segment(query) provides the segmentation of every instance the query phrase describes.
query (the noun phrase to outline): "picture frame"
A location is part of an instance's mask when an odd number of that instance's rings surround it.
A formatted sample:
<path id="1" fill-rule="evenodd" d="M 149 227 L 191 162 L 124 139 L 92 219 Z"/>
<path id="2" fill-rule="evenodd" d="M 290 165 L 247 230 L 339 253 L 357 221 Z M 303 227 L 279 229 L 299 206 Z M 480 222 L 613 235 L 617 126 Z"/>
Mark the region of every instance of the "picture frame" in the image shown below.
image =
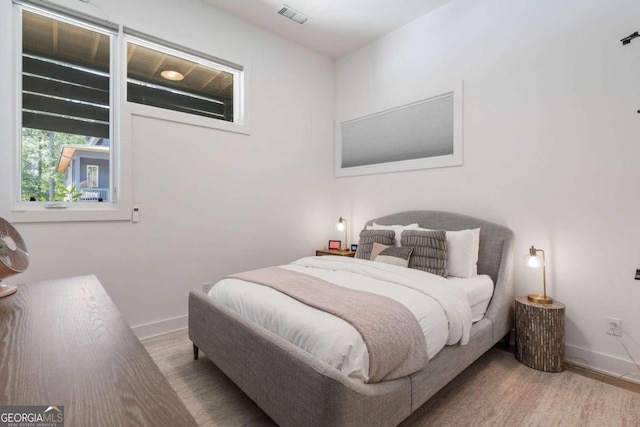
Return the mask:
<path id="1" fill-rule="evenodd" d="M 341 247 L 341 241 L 339 240 L 329 240 L 328 249 L 338 249 L 338 251 Z"/>
<path id="2" fill-rule="evenodd" d="M 356 244 L 352 244 L 351 246 L 351 250 L 352 252 L 356 252 L 358 248 L 358 245 Z"/>

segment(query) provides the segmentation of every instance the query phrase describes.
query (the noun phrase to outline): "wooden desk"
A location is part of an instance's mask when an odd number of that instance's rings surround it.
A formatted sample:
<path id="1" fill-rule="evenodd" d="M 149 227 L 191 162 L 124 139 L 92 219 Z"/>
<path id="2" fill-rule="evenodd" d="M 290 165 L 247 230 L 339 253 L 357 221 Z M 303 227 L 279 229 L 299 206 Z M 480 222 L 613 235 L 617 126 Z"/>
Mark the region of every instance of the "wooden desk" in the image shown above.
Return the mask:
<path id="1" fill-rule="evenodd" d="M 127 324 L 95 276 L 86 276 L 66 279 L 46 281 L 19 286 L 18 292 L 0 300 L 0 405 L 64 405 L 65 426 L 196 426 L 195 421 Z"/>

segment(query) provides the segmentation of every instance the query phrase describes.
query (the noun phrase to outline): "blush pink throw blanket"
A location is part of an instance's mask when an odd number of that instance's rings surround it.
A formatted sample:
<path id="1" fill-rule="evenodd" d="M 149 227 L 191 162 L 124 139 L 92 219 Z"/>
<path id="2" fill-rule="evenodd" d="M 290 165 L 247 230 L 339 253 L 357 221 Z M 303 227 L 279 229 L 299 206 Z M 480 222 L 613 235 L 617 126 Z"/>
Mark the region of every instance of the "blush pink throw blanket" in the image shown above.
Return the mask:
<path id="1" fill-rule="evenodd" d="M 277 267 L 271 267 L 232 275 L 230 277 L 270 287 L 303 303 L 342 318 L 353 326 L 362 336 L 369 352 L 369 383 L 395 379 L 411 374 L 425 367 L 428 362 L 427 348 L 424 334 L 416 318 L 405 306 L 392 299 L 372 293 L 345 288 L 315 277 Z"/>

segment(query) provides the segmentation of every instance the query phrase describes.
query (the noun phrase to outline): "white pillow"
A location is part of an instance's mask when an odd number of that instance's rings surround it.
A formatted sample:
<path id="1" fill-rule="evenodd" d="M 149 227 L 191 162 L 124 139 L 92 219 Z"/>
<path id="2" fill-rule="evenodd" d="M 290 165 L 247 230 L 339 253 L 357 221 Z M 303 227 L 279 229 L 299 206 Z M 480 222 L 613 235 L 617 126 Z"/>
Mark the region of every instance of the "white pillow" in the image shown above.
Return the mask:
<path id="1" fill-rule="evenodd" d="M 479 240 L 480 228 L 455 231 L 446 231 L 447 249 L 447 270 L 449 276 L 468 278 L 473 277 L 477 275 L 477 267 L 479 248 Z M 432 231 L 431 229 L 419 228 L 421 230 Z"/>
<path id="2" fill-rule="evenodd" d="M 472 276 L 477 276 L 477 264 L 479 257 L 479 248 L 480 232 L 480 228 L 476 228 L 478 229 L 471 229 L 471 230 L 473 234 L 473 250 L 474 256 L 473 271 Z"/>
<path id="3" fill-rule="evenodd" d="M 395 233 L 394 240 L 395 246 L 400 247 L 401 245 L 401 237 L 402 231 L 407 230 L 418 230 L 420 226 L 416 223 L 404 226 L 405 225 L 391 225 L 389 226 L 377 224 L 374 222 L 372 226 L 367 226 L 365 230 L 393 230 Z"/>

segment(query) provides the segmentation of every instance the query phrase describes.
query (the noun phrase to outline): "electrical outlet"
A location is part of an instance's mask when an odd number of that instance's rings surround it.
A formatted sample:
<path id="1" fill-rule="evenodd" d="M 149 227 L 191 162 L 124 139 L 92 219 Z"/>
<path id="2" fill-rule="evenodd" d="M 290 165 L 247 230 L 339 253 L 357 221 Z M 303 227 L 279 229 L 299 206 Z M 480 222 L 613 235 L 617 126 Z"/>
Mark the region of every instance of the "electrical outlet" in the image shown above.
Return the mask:
<path id="1" fill-rule="evenodd" d="M 606 318 L 607 322 L 607 328 L 606 333 L 612 335 L 617 336 L 621 336 L 621 319 L 620 319 L 609 317 Z"/>

